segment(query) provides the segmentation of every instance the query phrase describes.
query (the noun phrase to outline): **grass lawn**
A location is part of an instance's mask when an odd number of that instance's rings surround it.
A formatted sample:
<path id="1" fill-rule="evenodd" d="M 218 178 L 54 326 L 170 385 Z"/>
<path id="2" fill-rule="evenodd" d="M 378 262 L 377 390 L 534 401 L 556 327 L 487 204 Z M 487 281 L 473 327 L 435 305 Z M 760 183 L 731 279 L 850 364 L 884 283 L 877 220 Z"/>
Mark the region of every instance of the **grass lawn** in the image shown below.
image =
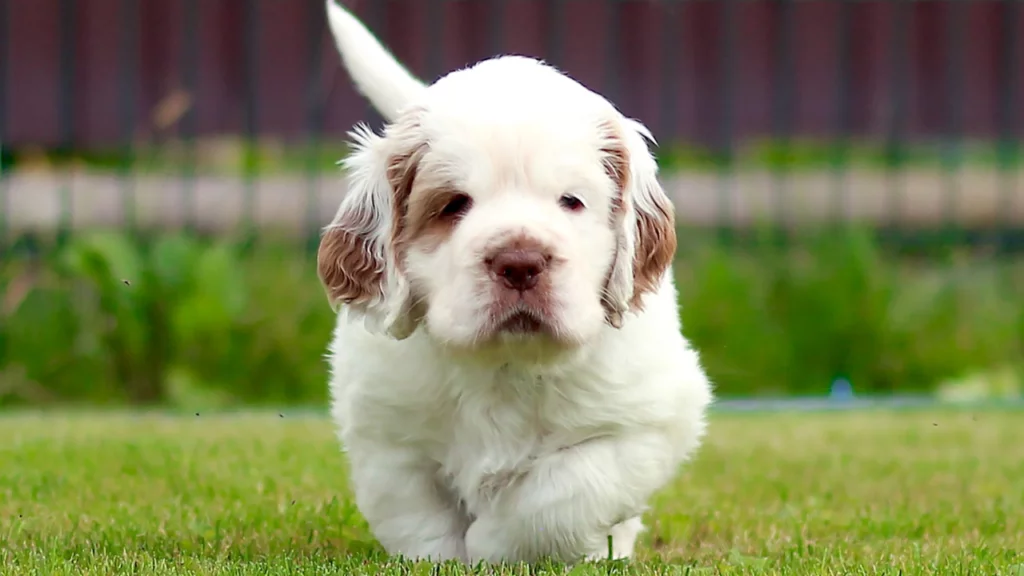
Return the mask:
<path id="1" fill-rule="evenodd" d="M 475 573 L 528 574 L 955 574 L 1024 576 L 1024 412 L 969 412 L 855 413 L 764 415 L 716 415 L 701 453 L 653 503 L 637 562 L 577 566 L 508 567 Z M 344 463 L 328 420 L 318 417 L 271 413 L 236 415 L 134 415 L 116 412 L 107 414 L 12 414 L 0 417 L 0 574 L 310 574 L 463 574 L 462 567 L 392 562 L 382 554 L 348 495 Z"/>

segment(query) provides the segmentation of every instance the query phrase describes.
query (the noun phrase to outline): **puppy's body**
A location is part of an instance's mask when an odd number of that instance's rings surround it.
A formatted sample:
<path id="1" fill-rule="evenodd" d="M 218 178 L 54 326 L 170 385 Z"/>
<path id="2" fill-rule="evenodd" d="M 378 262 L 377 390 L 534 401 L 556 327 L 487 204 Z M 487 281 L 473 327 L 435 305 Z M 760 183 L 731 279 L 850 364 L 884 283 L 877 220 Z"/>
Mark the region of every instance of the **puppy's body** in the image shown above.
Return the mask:
<path id="1" fill-rule="evenodd" d="M 386 550 L 412 557 L 450 558 L 532 560 L 547 554 L 563 560 L 605 556 L 609 527 L 620 522 L 614 542 L 616 557 L 630 556 L 646 499 L 675 473 L 678 465 L 695 448 L 704 428 L 703 413 L 710 397 L 696 357 L 680 336 L 677 323 L 663 320 L 676 317 L 675 291 L 668 282 L 647 301 L 646 312 L 627 321 L 621 330 L 607 330 L 587 346 L 553 364 L 475 362 L 470 358 L 457 361 L 420 331 L 402 342 L 368 333 L 360 323 L 340 317 L 331 348 L 333 413 L 349 457 L 357 502 Z"/>
<path id="2" fill-rule="evenodd" d="M 616 558 L 631 556 L 646 501 L 698 446 L 712 392 L 695 353 L 681 335 L 669 261 L 675 244 L 670 207 L 655 179 L 655 167 L 643 141 L 646 129 L 618 114 L 605 100 L 536 60 L 512 57 L 490 60 L 424 87 L 407 74 L 351 15 L 329 3 L 332 29 L 356 83 L 391 123 L 383 137 L 360 131 L 357 151 L 348 159 L 350 191 L 321 244 L 320 275 L 333 302 L 343 304 L 330 348 L 332 408 L 348 458 L 358 506 L 387 551 L 409 557 L 479 561 L 533 561 L 546 556 L 565 561 L 604 557 L 611 534 Z"/>

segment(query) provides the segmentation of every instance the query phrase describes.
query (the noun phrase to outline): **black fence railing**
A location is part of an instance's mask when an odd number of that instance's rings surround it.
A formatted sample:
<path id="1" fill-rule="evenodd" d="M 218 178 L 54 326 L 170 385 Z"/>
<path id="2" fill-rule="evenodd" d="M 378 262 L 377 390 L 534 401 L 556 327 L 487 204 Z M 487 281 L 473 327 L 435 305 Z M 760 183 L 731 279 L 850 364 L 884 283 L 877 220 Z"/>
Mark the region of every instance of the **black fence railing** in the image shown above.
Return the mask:
<path id="1" fill-rule="evenodd" d="M 364 0 L 348 2 L 396 54 L 423 78 L 432 79 L 446 71 L 498 53 L 524 53 L 549 60 L 650 126 L 658 137 L 665 184 L 685 225 L 747 227 L 760 223 L 855 221 L 901 230 L 1020 231 L 1024 222 L 1024 120 L 1024 6 L 1017 0 Z M 314 233 L 331 214 L 343 190 L 333 174 L 344 147 L 345 132 L 359 120 L 381 121 L 349 85 L 326 32 L 323 0 L 0 0 L 0 227 L 5 238 L 31 231 L 60 232 L 91 226 L 228 228 L 236 226 L 269 226 Z"/>

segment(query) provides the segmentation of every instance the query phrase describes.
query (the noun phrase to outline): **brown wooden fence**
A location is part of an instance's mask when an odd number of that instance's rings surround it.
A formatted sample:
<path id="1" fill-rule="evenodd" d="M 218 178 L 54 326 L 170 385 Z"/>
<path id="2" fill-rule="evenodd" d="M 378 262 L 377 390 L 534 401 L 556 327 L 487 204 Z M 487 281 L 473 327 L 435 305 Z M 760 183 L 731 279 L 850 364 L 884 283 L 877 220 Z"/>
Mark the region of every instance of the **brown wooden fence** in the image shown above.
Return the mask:
<path id="1" fill-rule="evenodd" d="M 1019 0 L 660 0 L 346 0 L 416 73 L 427 78 L 499 52 L 514 52 L 547 58 L 582 82 L 605 93 L 627 113 L 648 123 L 661 141 L 684 140 L 717 146 L 759 135 L 827 136 L 1013 138 L 1023 137 L 1024 11 Z M 40 146 L 95 150 L 142 138 L 238 134 L 296 140 L 313 134 L 340 135 L 368 114 L 366 103 L 352 91 L 325 32 L 323 0 L 0 0 L 0 142 L 13 147 Z"/>

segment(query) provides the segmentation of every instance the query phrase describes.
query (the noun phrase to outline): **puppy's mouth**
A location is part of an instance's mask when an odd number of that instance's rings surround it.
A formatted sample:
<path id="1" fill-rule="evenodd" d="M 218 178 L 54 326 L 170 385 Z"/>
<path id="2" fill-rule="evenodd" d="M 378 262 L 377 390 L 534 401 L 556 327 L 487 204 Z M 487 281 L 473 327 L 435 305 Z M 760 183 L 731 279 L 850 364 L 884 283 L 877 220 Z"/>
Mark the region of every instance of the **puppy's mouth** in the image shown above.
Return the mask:
<path id="1" fill-rule="evenodd" d="M 555 323 L 544 313 L 536 308 L 520 301 L 502 310 L 494 310 L 484 333 L 492 337 L 510 337 L 514 339 L 531 339 L 537 337 L 551 337 L 556 335 L 557 331 Z"/>
<path id="2" fill-rule="evenodd" d="M 512 313 L 495 325 L 495 332 L 517 335 L 527 335 L 541 333 L 547 331 L 547 326 L 545 322 L 536 315 L 528 311 L 522 310 L 517 310 Z"/>
<path id="3" fill-rule="evenodd" d="M 572 332 L 565 331 L 558 318 L 541 309 L 523 303 L 519 303 L 503 309 L 493 309 L 488 321 L 476 335 L 473 347 L 486 358 L 499 359 L 503 362 L 536 362 L 543 363 L 555 360 L 564 352 L 577 348 L 581 343 Z"/>

